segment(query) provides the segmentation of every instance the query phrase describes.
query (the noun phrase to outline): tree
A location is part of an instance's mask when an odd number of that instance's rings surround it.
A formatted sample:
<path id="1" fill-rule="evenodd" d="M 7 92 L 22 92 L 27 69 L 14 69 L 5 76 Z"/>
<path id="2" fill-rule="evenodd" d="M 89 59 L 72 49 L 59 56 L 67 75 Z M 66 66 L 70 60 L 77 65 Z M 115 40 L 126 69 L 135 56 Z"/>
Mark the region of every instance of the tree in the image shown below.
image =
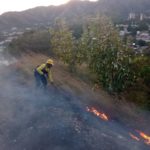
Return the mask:
<path id="1" fill-rule="evenodd" d="M 145 46 L 148 44 L 146 42 L 142 40 L 138 40 L 137 43 L 140 47 Z"/>
<path id="2" fill-rule="evenodd" d="M 149 26 L 148 26 L 147 22 L 140 22 L 139 25 L 138 30 L 141 31 L 148 31 L 149 30 Z"/>
<path id="3" fill-rule="evenodd" d="M 72 33 L 67 25 L 64 20 L 56 20 L 55 27 L 50 29 L 50 33 L 51 37 L 50 38 L 51 46 L 53 50 L 57 57 L 61 59 L 64 63 L 68 64 L 70 71 L 73 72 L 76 70 L 76 65 L 78 61 L 78 56 L 79 51 L 78 46 L 78 41 L 74 38 Z"/>
<path id="4" fill-rule="evenodd" d="M 131 82 L 133 76 L 132 75 L 130 68 L 130 60 L 129 50 L 121 40 L 118 33 L 114 28 L 109 19 L 105 17 L 96 17 L 98 18 L 91 19 L 87 22 L 89 22 L 85 28 L 84 31 L 81 41 L 82 49 L 84 52 L 84 57 L 88 64 L 90 69 L 95 72 L 98 78 L 98 81 L 102 83 L 104 87 L 111 91 L 119 92 L 126 88 Z"/>

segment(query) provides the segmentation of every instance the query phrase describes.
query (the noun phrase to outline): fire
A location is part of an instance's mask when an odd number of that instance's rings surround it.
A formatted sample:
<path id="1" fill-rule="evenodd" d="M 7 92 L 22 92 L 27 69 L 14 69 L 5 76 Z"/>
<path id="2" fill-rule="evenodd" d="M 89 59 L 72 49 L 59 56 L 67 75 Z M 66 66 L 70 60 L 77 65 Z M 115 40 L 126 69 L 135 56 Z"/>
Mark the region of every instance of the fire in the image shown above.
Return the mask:
<path id="1" fill-rule="evenodd" d="M 140 138 L 137 137 L 131 133 L 128 134 L 134 139 L 134 140 L 139 141 L 141 140 L 141 142 L 143 138 L 144 140 L 144 142 L 148 145 L 150 145 L 150 136 L 147 135 L 143 132 L 135 130 L 139 133 L 140 137 Z"/>
<path id="2" fill-rule="evenodd" d="M 137 141 L 140 141 L 140 139 L 131 133 L 128 134 L 132 137 L 130 138 L 132 138 Z"/>
<path id="3" fill-rule="evenodd" d="M 139 141 L 144 141 L 145 144 L 150 145 L 150 136 L 146 134 L 143 132 L 136 130 L 135 131 L 139 133 L 138 137 L 131 133 L 129 133 L 130 137 L 135 140 L 141 142 Z M 93 107 L 89 108 L 90 107 L 87 107 L 87 111 L 92 113 L 105 121 L 108 121 L 109 120 L 108 116 L 104 113 L 99 111 Z"/>
<path id="4" fill-rule="evenodd" d="M 138 131 L 141 137 L 144 139 L 146 144 L 150 145 L 150 136 L 149 136 L 144 133 L 140 131 Z"/>
<path id="5" fill-rule="evenodd" d="M 106 114 L 104 114 L 104 113 L 97 110 L 93 107 L 89 108 L 87 106 L 87 111 L 92 113 L 104 120 L 107 121 L 109 120 Z"/>

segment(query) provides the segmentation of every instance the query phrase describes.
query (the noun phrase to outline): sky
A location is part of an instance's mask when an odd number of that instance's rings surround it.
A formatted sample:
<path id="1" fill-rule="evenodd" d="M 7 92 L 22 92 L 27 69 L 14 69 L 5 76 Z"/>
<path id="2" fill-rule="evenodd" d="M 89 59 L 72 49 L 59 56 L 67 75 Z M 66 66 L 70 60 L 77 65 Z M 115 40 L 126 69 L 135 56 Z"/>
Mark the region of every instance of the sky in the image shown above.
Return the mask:
<path id="1" fill-rule="evenodd" d="M 38 6 L 42 6 L 57 5 L 55 6 L 66 3 L 70 0 L 0 0 L 0 14 L 1 14 L 8 11 L 20 11 L 24 10 Z M 93 1 L 97 1 L 95 0 L 90 0 Z"/>

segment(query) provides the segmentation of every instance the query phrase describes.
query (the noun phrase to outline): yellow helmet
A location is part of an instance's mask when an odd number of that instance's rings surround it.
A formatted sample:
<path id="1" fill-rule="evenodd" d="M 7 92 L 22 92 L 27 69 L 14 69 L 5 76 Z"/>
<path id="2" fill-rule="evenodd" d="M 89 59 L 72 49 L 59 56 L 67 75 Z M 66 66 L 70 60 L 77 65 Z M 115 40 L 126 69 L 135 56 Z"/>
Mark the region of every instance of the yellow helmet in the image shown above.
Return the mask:
<path id="1" fill-rule="evenodd" d="M 54 63 L 52 59 L 48 59 L 46 63 L 49 64 L 54 65 Z"/>

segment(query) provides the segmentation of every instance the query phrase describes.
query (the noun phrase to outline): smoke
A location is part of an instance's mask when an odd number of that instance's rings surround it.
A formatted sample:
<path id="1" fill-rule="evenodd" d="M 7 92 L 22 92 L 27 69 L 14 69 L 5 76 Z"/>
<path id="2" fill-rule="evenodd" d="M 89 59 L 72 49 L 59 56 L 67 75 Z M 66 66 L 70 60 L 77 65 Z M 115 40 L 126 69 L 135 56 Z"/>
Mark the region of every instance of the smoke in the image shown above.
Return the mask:
<path id="1" fill-rule="evenodd" d="M 74 98 L 63 91 L 59 92 L 57 89 L 50 87 L 46 92 L 41 90 L 34 87 L 34 83 L 32 80 L 30 85 L 26 84 L 22 84 L 25 83 L 21 81 L 23 78 L 23 74 L 19 73 L 12 65 L 7 65 L 12 63 L 12 61 L 2 59 L 5 57 L 1 57 L 1 61 L 0 72 L 1 72 L 0 81 L 1 86 L 0 87 L 0 140 L 1 150 L 21 150 L 19 149 L 27 150 L 40 149 L 44 150 L 49 149 L 62 149 L 66 150 L 66 149 L 70 150 L 74 144 L 74 140 L 76 131 L 74 125 L 74 118 L 71 117 L 82 108 L 72 103 L 70 107 L 69 101 L 73 100 Z M 7 61 L 9 63 L 3 63 Z M 25 81 L 28 79 L 24 79 Z"/>
<path id="2" fill-rule="evenodd" d="M 16 62 L 17 61 L 14 57 L 10 56 L 8 58 L 8 55 L 6 59 L 6 56 L 4 54 L 3 49 L 4 51 L 4 47 L 0 45 L 0 67 L 8 66 Z"/>

